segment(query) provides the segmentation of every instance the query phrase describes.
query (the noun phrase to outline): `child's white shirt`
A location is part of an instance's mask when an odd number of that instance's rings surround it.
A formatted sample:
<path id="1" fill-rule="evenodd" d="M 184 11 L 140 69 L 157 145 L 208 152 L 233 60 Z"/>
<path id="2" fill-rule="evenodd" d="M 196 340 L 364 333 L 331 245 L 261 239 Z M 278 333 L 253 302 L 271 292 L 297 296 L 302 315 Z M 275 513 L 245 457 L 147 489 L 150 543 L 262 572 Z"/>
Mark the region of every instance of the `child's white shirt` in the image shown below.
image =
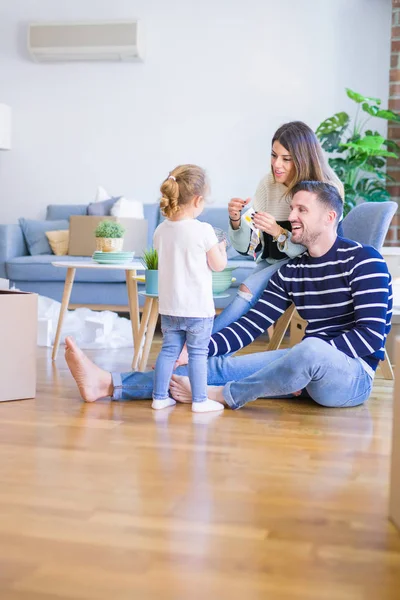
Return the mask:
<path id="1" fill-rule="evenodd" d="M 208 265 L 206 253 L 219 242 L 214 230 L 210 224 L 193 219 L 185 219 L 177 221 L 171 221 L 166 219 L 155 230 L 153 242 L 159 256 L 159 273 L 158 277 L 159 293 L 159 313 L 163 315 L 204 318 L 215 316 L 215 311 L 212 290 L 212 272 Z"/>

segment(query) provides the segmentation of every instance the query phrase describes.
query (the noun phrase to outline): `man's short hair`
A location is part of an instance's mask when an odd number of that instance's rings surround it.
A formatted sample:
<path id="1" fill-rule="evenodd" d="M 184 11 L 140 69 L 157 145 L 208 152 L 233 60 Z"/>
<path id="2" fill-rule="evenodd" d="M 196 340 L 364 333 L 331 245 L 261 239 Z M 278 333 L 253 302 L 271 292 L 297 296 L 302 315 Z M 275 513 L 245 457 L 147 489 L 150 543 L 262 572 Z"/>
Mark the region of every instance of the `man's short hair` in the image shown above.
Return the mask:
<path id="1" fill-rule="evenodd" d="M 306 191 L 315 194 L 318 200 L 331 210 L 334 210 L 337 216 L 337 222 L 341 219 L 343 212 L 343 201 L 337 188 L 330 184 L 318 181 L 301 181 L 292 188 L 292 198 L 297 192 Z"/>

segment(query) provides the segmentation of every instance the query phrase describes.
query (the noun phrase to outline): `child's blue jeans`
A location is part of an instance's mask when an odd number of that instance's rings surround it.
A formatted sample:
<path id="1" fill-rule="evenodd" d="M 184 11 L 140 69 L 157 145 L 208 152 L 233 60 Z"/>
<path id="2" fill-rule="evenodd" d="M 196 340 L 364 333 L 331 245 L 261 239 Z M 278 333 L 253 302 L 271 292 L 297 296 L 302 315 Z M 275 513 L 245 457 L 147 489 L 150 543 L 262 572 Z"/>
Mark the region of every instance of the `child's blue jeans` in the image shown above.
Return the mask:
<path id="1" fill-rule="evenodd" d="M 169 386 L 175 363 L 180 354 L 186 341 L 189 358 L 188 365 L 188 373 L 192 391 L 193 402 L 201 402 L 207 400 L 207 365 L 208 349 L 214 320 L 213 317 L 208 318 L 178 317 L 161 315 L 161 327 L 163 335 L 163 345 L 156 362 L 153 400 L 163 400 L 169 397 Z"/>

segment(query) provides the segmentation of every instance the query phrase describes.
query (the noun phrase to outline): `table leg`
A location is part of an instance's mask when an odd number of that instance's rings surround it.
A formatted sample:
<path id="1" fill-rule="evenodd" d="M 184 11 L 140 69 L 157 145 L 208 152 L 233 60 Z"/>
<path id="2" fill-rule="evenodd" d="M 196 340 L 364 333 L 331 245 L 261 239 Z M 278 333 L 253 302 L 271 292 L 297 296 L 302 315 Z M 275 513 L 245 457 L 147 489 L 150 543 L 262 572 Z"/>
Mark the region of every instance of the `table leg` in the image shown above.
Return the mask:
<path id="1" fill-rule="evenodd" d="M 139 360 L 140 352 L 145 335 L 146 329 L 148 325 L 151 310 L 153 301 L 153 298 L 149 297 L 146 297 L 142 315 L 140 325 L 137 341 L 135 341 L 135 347 L 134 356 L 132 364 L 132 368 L 134 371 L 137 367 Z"/>
<path id="2" fill-rule="evenodd" d="M 65 314 L 68 308 L 71 293 L 75 276 L 76 268 L 68 268 L 65 281 L 64 289 L 60 311 L 59 316 L 54 344 L 52 354 L 52 360 L 54 361 L 57 356 L 60 340 L 63 323 Z"/>
<path id="3" fill-rule="evenodd" d="M 147 365 L 147 363 L 153 338 L 158 316 L 158 298 L 151 298 L 152 302 L 147 330 L 145 340 L 142 356 L 139 365 L 139 371 L 144 371 Z"/>
<path id="4" fill-rule="evenodd" d="M 126 281 L 129 305 L 132 331 L 134 348 L 136 350 L 137 343 L 139 332 L 140 319 L 139 312 L 139 308 L 138 291 L 137 282 L 134 278 L 136 275 L 136 270 L 126 270 Z"/>

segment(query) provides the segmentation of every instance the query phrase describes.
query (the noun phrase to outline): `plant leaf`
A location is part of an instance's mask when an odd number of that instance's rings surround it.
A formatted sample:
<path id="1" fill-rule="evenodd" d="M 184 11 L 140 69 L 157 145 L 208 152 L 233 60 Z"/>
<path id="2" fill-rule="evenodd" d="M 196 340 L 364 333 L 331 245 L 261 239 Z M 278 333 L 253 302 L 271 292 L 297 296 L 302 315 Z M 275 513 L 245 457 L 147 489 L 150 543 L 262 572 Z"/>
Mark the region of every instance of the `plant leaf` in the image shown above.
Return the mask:
<path id="1" fill-rule="evenodd" d="M 400 154 L 400 147 L 397 143 L 392 140 L 386 140 L 382 143 L 385 145 L 386 145 L 387 149 L 393 151 L 397 153 L 398 151 Z"/>
<path id="2" fill-rule="evenodd" d="M 356 144 L 363 148 L 380 149 L 385 139 L 384 137 L 378 134 L 379 135 L 369 135 L 362 138 L 356 142 Z"/>
<path id="3" fill-rule="evenodd" d="M 347 96 L 359 104 L 365 102 L 374 102 L 379 105 L 381 104 L 381 100 L 378 98 L 368 97 L 364 96 L 359 93 L 355 92 L 348 88 L 346 88 L 346 92 Z"/>
<path id="4" fill-rule="evenodd" d="M 321 135 L 326 135 L 330 133 L 335 132 L 347 126 L 349 122 L 349 117 L 347 113 L 343 112 L 339 112 L 323 121 L 318 127 L 315 134 L 319 137 Z"/>
<path id="5" fill-rule="evenodd" d="M 384 158 L 374 156 L 370 156 L 366 161 L 366 164 L 370 166 L 372 170 L 376 170 L 381 169 L 385 166 L 386 162 Z"/>
<path id="6" fill-rule="evenodd" d="M 382 110 L 384 109 L 380 109 L 375 115 L 376 117 L 381 118 L 392 121 L 399 122 L 400 122 L 400 114 L 392 111 L 388 109 Z"/>
<path id="7" fill-rule="evenodd" d="M 376 116 L 379 111 L 379 107 L 374 105 L 370 105 L 367 103 L 363 103 L 362 106 L 362 108 L 364 111 L 372 116 Z"/>

